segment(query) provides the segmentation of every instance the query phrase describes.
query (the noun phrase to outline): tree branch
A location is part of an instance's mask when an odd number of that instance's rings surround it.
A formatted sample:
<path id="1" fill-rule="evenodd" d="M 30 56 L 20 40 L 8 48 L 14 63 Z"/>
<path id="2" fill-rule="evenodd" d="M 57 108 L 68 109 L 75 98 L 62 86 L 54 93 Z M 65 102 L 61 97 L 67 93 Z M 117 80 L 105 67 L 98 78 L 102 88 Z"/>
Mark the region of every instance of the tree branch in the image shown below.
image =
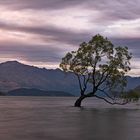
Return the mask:
<path id="1" fill-rule="evenodd" d="M 84 75 L 82 75 L 84 80 L 83 81 L 84 88 L 86 85 L 86 76 Z"/>
<path id="2" fill-rule="evenodd" d="M 98 87 L 106 81 L 109 75 L 109 73 L 105 76 L 104 80 L 103 78 L 102 80 L 99 84 Z"/>
<path id="3" fill-rule="evenodd" d="M 78 79 L 79 85 L 81 91 L 81 95 L 83 95 L 83 92 L 82 94 L 83 90 L 81 82 L 80 77 L 77 73 L 76 75 Z"/>
<path id="4" fill-rule="evenodd" d="M 109 98 L 113 100 L 115 100 L 115 98 L 111 97 L 107 92 L 103 91 L 105 90 L 97 89 L 103 93 Z"/>
<path id="5" fill-rule="evenodd" d="M 124 105 L 128 103 L 130 101 L 122 102 L 124 103 L 112 102 L 108 101 L 106 98 L 96 95 L 93 96 L 99 99 L 101 99 L 108 103 L 112 105 Z"/>
<path id="6" fill-rule="evenodd" d="M 92 74 L 93 86 L 93 92 L 94 90 L 96 85 L 95 78 L 96 67 L 98 60 L 97 62 L 95 58 L 95 62 L 93 66 L 92 64 L 93 69 Z"/>
<path id="7" fill-rule="evenodd" d="M 88 76 L 86 82 L 85 80 L 85 84 L 86 86 L 90 78 L 91 74 L 92 73 L 88 73 Z"/>
<path id="8" fill-rule="evenodd" d="M 90 76 L 91 74 L 89 72 L 87 77 L 86 79 L 86 75 L 83 75 L 84 81 L 83 79 L 83 84 L 84 88 L 83 86 L 83 92 L 85 92 L 87 88 L 88 80 L 89 82 Z"/>
<path id="9" fill-rule="evenodd" d="M 105 70 L 101 75 L 101 77 L 97 85 L 98 88 L 102 83 L 103 77 L 104 79 L 104 75 L 106 72 Z"/>

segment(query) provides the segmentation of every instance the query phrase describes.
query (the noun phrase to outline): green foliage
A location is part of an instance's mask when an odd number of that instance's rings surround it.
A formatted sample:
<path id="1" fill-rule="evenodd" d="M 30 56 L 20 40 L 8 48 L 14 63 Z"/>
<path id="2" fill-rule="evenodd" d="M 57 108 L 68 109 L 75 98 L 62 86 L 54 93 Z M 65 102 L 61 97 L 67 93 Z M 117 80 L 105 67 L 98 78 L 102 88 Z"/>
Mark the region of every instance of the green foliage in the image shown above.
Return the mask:
<path id="1" fill-rule="evenodd" d="M 140 97 L 140 93 L 138 93 L 138 92 L 134 90 L 131 90 L 127 92 L 121 94 L 121 98 L 122 98 L 128 101 L 138 101 Z"/>

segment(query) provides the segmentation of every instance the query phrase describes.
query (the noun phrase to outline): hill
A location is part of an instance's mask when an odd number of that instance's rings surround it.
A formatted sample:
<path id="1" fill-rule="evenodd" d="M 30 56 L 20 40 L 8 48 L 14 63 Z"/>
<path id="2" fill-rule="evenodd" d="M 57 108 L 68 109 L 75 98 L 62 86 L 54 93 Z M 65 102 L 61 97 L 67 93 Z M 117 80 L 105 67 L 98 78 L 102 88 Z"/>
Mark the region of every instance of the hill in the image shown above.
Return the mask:
<path id="1" fill-rule="evenodd" d="M 78 82 L 76 76 L 72 73 L 67 73 L 67 74 L 59 69 L 48 69 L 35 67 L 33 66 L 25 65 L 16 61 L 7 61 L 9 62 L 1 63 L 0 66 L 0 91 L 5 92 L 11 91 L 12 90 L 25 88 L 30 89 L 38 89 L 46 91 L 60 91 L 67 92 L 74 95 L 78 95 L 79 93 L 79 89 Z M 127 79 L 128 79 L 128 83 L 127 90 L 132 89 L 140 85 L 140 77 L 132 77 L 128 76 Z"/>
<path id="2" fill-rule="evenodd" d="M 9 62 L 1 63 L 0 66 L 0 91 L 7 92 L 15 89 L 24 88 L 32 88 L 44 90 L 49 91 L 62 91 L 72 93 L 79 93 L 79 89 L 77 87 L 77 80 L 75 76 L 71 73 L 67 74 L 62 71 L 59 69 L 54 69 L 56 70 L 51 69 L 39 68 L 32 66 L 22 64 L 16 61 L 7 61 Z"/>
<path id="3" fill-rule="evenodd" d="M 74 96 L 71 94 L 66 92 L 60 91 L 47 91 L 38 89 L 34 89 L 20 88 L 21 89 L 17 89 L 7 92 L 6 95 L 13 96 Z"/>

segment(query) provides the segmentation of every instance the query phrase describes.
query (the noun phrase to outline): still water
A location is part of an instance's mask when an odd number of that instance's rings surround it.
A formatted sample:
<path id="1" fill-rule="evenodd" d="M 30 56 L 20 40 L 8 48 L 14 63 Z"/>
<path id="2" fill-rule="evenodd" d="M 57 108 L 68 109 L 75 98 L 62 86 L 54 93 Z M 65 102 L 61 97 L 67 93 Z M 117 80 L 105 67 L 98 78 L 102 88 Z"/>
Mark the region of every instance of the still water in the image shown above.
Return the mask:
<path id="1" fill-rule="evenodd" d="M 140 103 L 129 104 L 125 106 L 112 106 L 98 100 L 92 99 L 88 99 L 83 102 L 84 107 L 82 109 L 73 107 L 74 102 L 76 98 L 74 97 L 13 97 L 0 97 L 0 140 L 140 140 Z"/>

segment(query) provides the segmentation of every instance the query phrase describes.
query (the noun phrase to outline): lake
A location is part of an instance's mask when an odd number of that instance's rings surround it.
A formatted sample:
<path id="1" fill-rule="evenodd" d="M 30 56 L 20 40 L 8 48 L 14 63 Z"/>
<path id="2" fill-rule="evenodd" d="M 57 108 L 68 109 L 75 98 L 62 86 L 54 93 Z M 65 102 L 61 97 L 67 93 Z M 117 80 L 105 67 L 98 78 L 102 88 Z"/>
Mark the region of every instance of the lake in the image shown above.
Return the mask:
<path id="1" fill-rule="evenodd" d="M 93 98 L 91 99 L 86 99 L 83 103 L 84 107 L 78 108 L 72 107 L 77 97 L 0 97 L 0 140 L 140 140 L 140 102 L 126 105 L 124 106 L 116 106 L 118 105 L 113 106 L 103 102 L 101 100 L 97 100 Z"/>

